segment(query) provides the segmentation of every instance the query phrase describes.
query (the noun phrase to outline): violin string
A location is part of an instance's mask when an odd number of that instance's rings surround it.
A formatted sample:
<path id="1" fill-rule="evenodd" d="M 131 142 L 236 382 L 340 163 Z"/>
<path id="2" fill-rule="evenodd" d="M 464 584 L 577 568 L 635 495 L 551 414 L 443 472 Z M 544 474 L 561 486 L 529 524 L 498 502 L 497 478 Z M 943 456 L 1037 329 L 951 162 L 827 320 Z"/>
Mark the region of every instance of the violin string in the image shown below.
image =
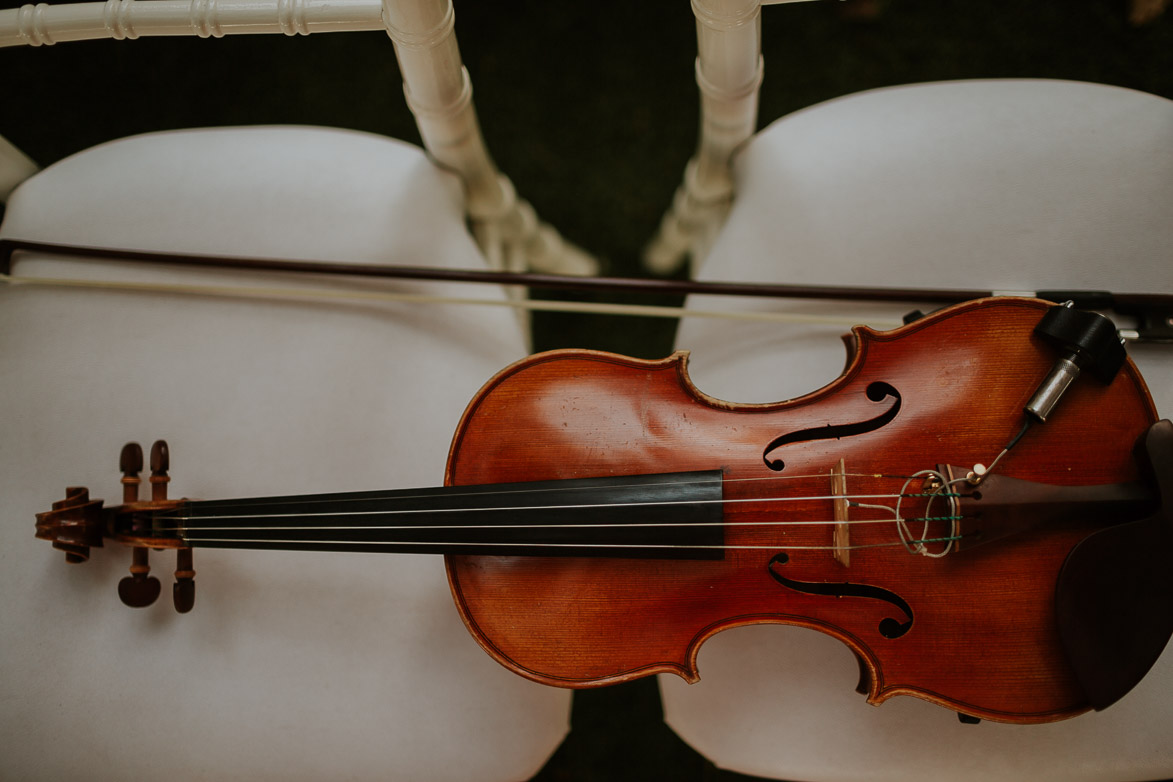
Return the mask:
<path id="1" fill-rule="evenodd" d="M 161 532 L 179 532 L 186 541 L 195 545 L 221 543 L 239 545 L 253 544 L 394 546 L 398 545 L 481 546 L 475 542 L 331 541 L 276 539 L 218 538 L 208 537 L 208 533 L 219 531 L 309 532 L 355 530 L 373 531 L 486 530 L 502 532 L 514 529 L 594 529 L 652 527 L 663 529 L 694 526 L 771 527 L 823 526 L 838 524 L 858 525 L 925 522 L 923 537 L 932 521 L 958 521 L 952 517 L 915 517 L 902 520 L 894 507 L 861 502 L 865 499 L 898 499 L 931 495 L 907 492 L 903 494 L 818 495 L 797 497 L 767 497 L 649 502 L 483 508 L 402 509 L 349 512 L 219 515 L 202 516 L 178 514 L 178 510 L 157 514 L 181 525 L 169 528 L 157 528 Z M 644 522 L 498 525 L 351 525 L 337 524 L 288 526 L 231 524 L 183 526 L 182 522 L 285 518 L 368 516 L 496 510 L 515 513 L 520 511 L 613 508 L 647 506 L 761 502 L 824 501 L 844 498 L 855 508 L 872 508 L 894 516 L 876 519 L 697 522 L 693 524 Z M 456 493 L 454 497 L 548 493 L 577 489 L 581 491 L 606 491 L 617 488 L 644 488 L 649 486 L 702 485 L 724 482 L 735 483 L 826 479 L 825 474 L 699 479 L 587 487 L 549 486 L 538 489 L 495 489 Z M 393 489 L 388 495 L 341 498 L 343 502 L 416 499 L 448 499 L 442 494 L 395 494 Z M 921 549 L 934 538 L 910 541 L 903 535 L 900 543 L 851 545 L 848 549 L 914 544 Z M 305 500 L 290 497 L 271 500 L 269 504 L 316 504 L 334 502 L 330 498 Z M 870 479 L 905 478 L 905 489 L 913 476 L 888 476 L 881 473 L 848 473 L 853 477 Z M 221 511 L 235 507 L 246 508 L 266 500 L 258 498 L 218 506 Z M 639 547 L 643 544 L 593 544 L 597 546 Z M 567 543 L 557 547 L 591 547 L 590 543 Z M 649 544 L 653 547 L 691 548 L 678 544 Z M 835 550 L 835 546 L 804 546 L 799 548 Z M 514 542 L 493 542 L 491 547 L 505 547 Z M 530 547 L 548 545 L 540 543 L 518 544 Z"/>
<path id="2" fill-rule="evenodd" d="M 266 545 L 336 546 L 365 548 L 383 546 L 489 547 L 496 550 L 518 545 L 523 548 L 612 549 L 779 549 L 778 545 L 727 544 L 694 546 L 680 544 L 543 543 L 506 541 L 349 541 L 278 538 L 211 537 L 207 534 L 219 531 L 309 532 L 354 530 L 376 532 L 479 530 L 501 532 L 517 529 L 624 529 L 650 527 L 662 529 L 721 526 L 748 528 L 808 527 L 840 524 L 863 525 L 896 523 L 899 529 L 909 522 L 925 522 L 921 538 L 912 540 L 902 533 L 899 541 L 888 543 L 859 543 L 845 546 L 797 545 L 781 547 L 786 549 L 843 550 L 912 545 L 919 551 L 926 551 L 924 544 L 939 541 L 951 543 L 959 537 L 957 524 L 961 516 L 900 518 L 899 502 L 908 497 L 934 497 L 940 493 L 921 493 L 897 494 L 817 495 L 798 497 L 768 497 L 548 506 L 517 506 L 501 508 L 464 508 L 410 509 L 332 513 L 307 513 L 194 516 L 158 514 L 170 521 L 180 522 L 179 526 L 158 531 L 175 531 L 189 544 Z M 564 510 L 584 508 L 595 509 L 728 503 L 821 501 L 847 499 L 851 507 L 880 510 L 885 518 L 837 520 L 722 521 L 689 523 L 621 522 L 478 525 L 354 525 L 338 524 L 286 526 L 282 525 L 253 526 L 240 524 L 184 525 L 185 521 L 222 521 L 253 519 L 373 516 L 461 512 L 492 510 L 507 512 Z M 954 536 L 943 538 L 926 537 L 932 521 L 951 521 Z M 861 502 L 865 499 L 898 499 L 897 507 Z M 666 481 L 662 484 L 712 483 L 716 481 Z M 483 493 L 514 493 L 516 489 Z M 734 480 L 776 480 L 766 478 Z"/>
<path id="3" fill-rule="evenodd" d="M 611 529 L 624 529 L 645 527 L 661 529 L 705 527 L 782 527 L 793 526 L 891 524 L 894 518 L 873 519 L 774 521 L 731 521 L 695 522 L 567 523 L 522 524 L 504 525 L 324 525 L 320 526 L 294 525 L 289 526 L 273 525 L 250 526 L 246 525 L 218 525 L 180 526 L 156 529 L 161 532 L 178 532 L 186 534 L 202 533 L 206 531 L 243 531 L 298 530 L 302 531 L 349 530 L 394 531 L 451 530 Z M 904 520 L 913 522 L 926 521 L 949 520 L 953 517 L 911 517 Z M 872 505 L 860 507 L 881 508 L 888 512 L 893 510 L 887 506 Z"/>
<path id="4" fill-rule="evenodd" d="M 483 491 L 453 491 L 449 496 L 464 497 L 536 494 L 571 491 L 588 492 L 606 492 L 616 489 L 664 486 L 699 486 L 719 483 L 728 484 L 769 481 L 789 481 L 801 479 L 827 479 L 827 474 L 793 475 L 732 478 L 721 477 L 708 480 L 693 479 L 677 481 L 664 481 L 594 486 L 550 486 L 539 488 L 527 488 L 509 489 L 489 488 Z M 326 495 L 312 495 L 269 498 L 247 498 L 206 501 L 216 504 L 220 510 L 263 504 L 279 505 L 295 503 L 299 505 L 329 504 L 336 505 L 355 502 L 370 502 L 384 500 L 403 500 L 437 498 L 445 495 L 436 493 L 404 494 L 409 490 L 388 490 L 384 493 L 376 492 L 355 492 L 363 496 L 353 496 L 347 493 Z M 904 480 L 910 477 L 905 475 L 888 475 L 880 473 L 846 473 L 845 477 Z M 461 490 L 465 486 L 451 486 L 441 488 Z M 192 501 L 198 505 L 203 501 Z M 475 488 L 474 484 L 466 488 Z"/>
<path id="5" fill-rule="evenodd" d="M 814 474 L 766 476 L 731 478 L 723 478 L 724 482 L 729 483 L 759 482 L 766 481 L 780 481 L 800 479 L 820 479 L 825 480 L 830 477 L 830 473 L 814 473 Z M 895 474 L 875 473 L 861 473 L 845 472 L 840 474 L 844 477 L 879 479 L 904 480 L 912 476 Z"/>
<path id="6" fill-rule="evenodd" d="M 466 488 L 475 489 L 478 485 L 460 486 L 448 486 L 418 494 L 406 493 L 414 490 L 388 490 L 384 493 L 378 492 L 363 492 L 321 495 L 294 496 L 270 498 L 244 498 L 237 500 L 212 500 L 221 510 L 263 504 L 275 505 L 292 504 L 304 505 L 327 504 L 335 505 L 354 502 L 374 502 L 384 500 L 398 501 L 420 499 L 432 499 L 450 497 L 483 497 L 490 496 L 542 494 L 572 491 L 586 492 L 609 491 L 616 489 L 670 486 L 701 486 L 722 483 L 721 477 L 708 480 L 696 479 L 603 485 L 599 486 L 566 485 L 537 488 L 502 489 L 490 485 L 479 491 L 462 491 Z"/>
<path id="7" fill-rule="evenodd" d="M 520 506 L 419 509 L 394 509 L 362 511 L 311 513 L 286 513 L 183 515 L 165 512 L 158 515 L 162 517 L 184 522 L 224 519 L 269 519 L 284 518 L 373 516 L 463 513 L 493 511 L 506 512 L 571 510 L 588 509 L 681 506 L 716 504 L 807 502 L 843 499 L 854 501 L 869 499 L 899 499 L 903 497 L 929 496 L 922 493 L 914 494 L 897 494 L 813 495 L 794 497 L 767 497 L 729 498 L 698 500 L 673 500 L 613 503 L 585 503 L 565 505 Z"/>
<path id="8" fill-rule="evenodd" d="M 197 538 L 184 541 L 197 547 L 203 543 L 209 543 L 301 545 L 362 546 L 434 546 L 457 547 L 526 548 L 609 549 L 652 549 L 657 550 L 674 549 L 697 550 L 762 550 L 775 551 L 798 550 L 854 550 L 904 546 L 904 541 L 858 544 L 850 544 L 845 546 L 821 545 L 691 544 L 653 544 L 502 542 L 418 541 L 330 541 L 290 539 Z M 943 542 L 956 539 L 955 536 L 909 541 L 915 543 Z"/>

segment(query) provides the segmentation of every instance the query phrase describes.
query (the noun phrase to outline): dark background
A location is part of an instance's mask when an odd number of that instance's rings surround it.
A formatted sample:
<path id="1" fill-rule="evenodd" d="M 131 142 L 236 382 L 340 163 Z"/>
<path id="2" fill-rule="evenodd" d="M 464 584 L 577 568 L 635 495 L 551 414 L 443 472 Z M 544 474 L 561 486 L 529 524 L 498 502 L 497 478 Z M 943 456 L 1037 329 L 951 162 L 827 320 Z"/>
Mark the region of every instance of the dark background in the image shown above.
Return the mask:
<path id="1" fill-rule="evenodd" d="M 696 143 L 698 99 L 692 71 L 696 50 L 694 20 L 687 0 L 571 3 L 506 0 L 475 3 L 456 0 L 456 28 L 488 147 L 499 165 L 546 221 L 605 261 L 607 274 L 639 275 L 638 254 L 656 228 Z M 420 143 L 413 119 L 406 108 L 391 43 L 382 32 L 301 37 L 259 36 L 100 41 L 0 50 L 0 133 L 44 166 L 94 144 L 140 132 L 213 125 L 310 124 L 363 130 Z M 1127 0 L 888 0 L 872 20 L 849 19 L 840 3 L 806 3 L 763 8 L 763 40 L 766 74 L 761 96 L 760 125 L 822 100 L 885 85 L 949 79 L 1008 77 L 1063 78 L 1125 86 L 1173 98 L 1173 12 L 1142 28 L 1129 25 Z M 678 740 L 662 722 L 654 680 L 575 694 L 572 734 L 536 779 L 545 782 L 592 780 L 750 780 L 715 769 Z M 645 357 L 661 357 L 671 350 L 674 324 L 640 319 L 545 315 L 535 318 L 535 346 L 609 349 Z"/>

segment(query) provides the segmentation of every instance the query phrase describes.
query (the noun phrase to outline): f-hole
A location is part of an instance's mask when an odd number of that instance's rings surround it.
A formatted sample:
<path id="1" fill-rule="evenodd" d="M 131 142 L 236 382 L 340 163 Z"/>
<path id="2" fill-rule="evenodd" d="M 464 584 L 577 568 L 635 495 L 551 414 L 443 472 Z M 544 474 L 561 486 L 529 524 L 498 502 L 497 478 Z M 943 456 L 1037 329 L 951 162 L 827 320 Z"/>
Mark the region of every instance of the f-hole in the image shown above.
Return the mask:
<path id="1" fill-rule="evenodd" d="M 782 471 L 786 465 L 782 459 L 770 459 L 771 452 L 790 443 L 823 439 L 834 439 L 867 433 L 880 428 L 894 419 L 899 412 L 902 402 L 901 394 L 890 384 L 880 381 L 869 383 L 865 391 L 867 398 L 874 402 L 880 402 L 890 397 L 894 400 L 889 409 L 876 417 L 865 421 L 804 429 L 779 436 L 769 443 L 762 456 L 767 467 L 774 471 Z"/>
<path id="2" fill-rule="evenodd" d="M 880 634 L 889 639 L 896 639 L 907 633 L 913 622 L 913 614 L 911 608 L 906 601 L 894 592 L 878 587 L 847 582 L 804 582 L 787 578 L 779 573 L 774 567 L 788 564 L 789 556 L 785 553 L 779 553 L 772 558 L 767 566 L 771 577 L 787 588 L 806 594 L 840 597 L 861 597 L 881 600 L 894 606 L 904 613 L 906 619 L 902 621 L 890 617 L 882 620 L 878 627 Z"/>

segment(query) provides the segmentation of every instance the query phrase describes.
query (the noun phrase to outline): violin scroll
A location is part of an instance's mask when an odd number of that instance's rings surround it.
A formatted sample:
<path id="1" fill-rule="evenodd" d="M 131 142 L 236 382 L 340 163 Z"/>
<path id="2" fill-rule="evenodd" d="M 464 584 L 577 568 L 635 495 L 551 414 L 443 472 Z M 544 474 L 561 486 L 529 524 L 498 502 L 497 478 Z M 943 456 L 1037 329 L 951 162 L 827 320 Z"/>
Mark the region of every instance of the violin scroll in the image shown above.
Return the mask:
<path id="1" fill-rule="evenodd" d="M 103 546 L 106 538 L 133 547 L 130 574 L 119 581 L 118 594 L 123 603 L 132 607 L 145 607 L 153 604 L 162 591 L 159 580 L 150 574 L 149 549 L 177 549 L 176 582 L 173 589 L 174 606 L 181 614 L 190 611 L 194 604 L 194 575 L 191 551 L 180 539 L 162 534 L 152 528 L 152 514 L 176 508 L 181 503 L 167 498 L 169 459 L 167 442 L 159 440 L 152 446 L 150 460 L 151 500 L 140 501 L 141 472 L 144 466 L 143 450 L 138 443 L 127 443 L 120 453 L 123 492 L 122 505 L 105 508 L 101 499 L 91 500 L 85 487 L 69 487 L 65 499 L 54 503 L 52 510 L 36 515 L 36 537 L 52 541 L 54 547 L 64 551 L 68 562 L 79 563 L 88 560 L 90 548 Z"/>
<path id="2" fill-rule="evenodd" d="M 36 538 L 52 541 L 54 547 L 65 552 L 67 562 L 74 564 L 85 562 L 89 557 L 90 547 L 102 547 L 105 525 L 101 500 L 91 500 L 86 487 L 69 487 L 66 491 L 66 498 L 53 504 L 51 511 L 36 514 Z"/>

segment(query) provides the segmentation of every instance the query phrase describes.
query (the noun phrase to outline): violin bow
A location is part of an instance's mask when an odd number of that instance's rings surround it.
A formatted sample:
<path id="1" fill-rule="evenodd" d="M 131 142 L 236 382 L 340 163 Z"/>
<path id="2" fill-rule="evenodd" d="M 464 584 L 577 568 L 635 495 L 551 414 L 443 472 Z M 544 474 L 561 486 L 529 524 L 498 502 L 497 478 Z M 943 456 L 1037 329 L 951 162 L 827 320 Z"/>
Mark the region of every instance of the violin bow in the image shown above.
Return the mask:
<path id="1" fill-rule="evenodd" d="M 1097 290 L 1069 290 L 999 291 L 957 288 L 909 288 L 866 286 L 806 285 L 618 277 L 587 277 L 542 273 L 481 270 L 174 253 L 94 247 L 0 238 L 0 276 L 9 280 L 13 255 L 18 250 L 58 255 L 194 267 L 423 281 L 479 283 L 589 293 L 616 293 L 673 296 L 696 294 L 725 296 L 879 302 L 920 302 L 947 305 L 974 299 L 1005 295 L 1026 296 L 1056 302 L 1072 301 L 1079 309 L 1109 311 L 1136 319 L 1135 328 L 1118 328 L 1119 337 L 1130 342 L 1173 344 L 1173 294 L 1149 293 L 1119 293 Z M 675 316 L 699 313 L 674 307 L 614 305 L 603 311 L 619 314 Z M 752 319 L 776 319 L 771 317 L 753 318 L 768 313 L 745 313 Z M 527 307 L 531 309 L 562 309 L 554 305 Z M 467 303 L 491 303 L 478 300 L 461 300 Z M 595 305 L 589 305 L 576 309 L 590 311 Z"/>

